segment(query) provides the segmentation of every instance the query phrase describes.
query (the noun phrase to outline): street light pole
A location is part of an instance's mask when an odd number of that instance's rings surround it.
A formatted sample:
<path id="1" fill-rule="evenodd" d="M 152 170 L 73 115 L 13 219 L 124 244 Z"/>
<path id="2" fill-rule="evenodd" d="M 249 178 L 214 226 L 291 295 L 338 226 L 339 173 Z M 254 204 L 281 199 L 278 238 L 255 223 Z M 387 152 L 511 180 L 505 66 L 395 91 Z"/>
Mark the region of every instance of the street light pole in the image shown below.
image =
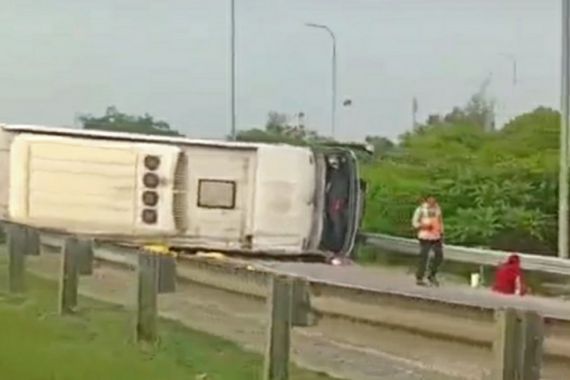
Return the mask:
<path id="1" fill-rule="evenodd" d="M 237 138 L 236 125 L 236 100 L 235 77 L 236 73 L 235 62 L 235 52 L 236 48 L 235 37 L 235 0 L 231 0 L 231 138 L 234 142 Z"/>
<path id="2" fill-rule="evenodd" d="M 518 66 L 516 57 L 514 55 L 510 54 L 502 54 L 502 56 L 510 60 L 512 64 L 512 80 L 513 86 L 516 86 L 518 81 L 518 70 L 517 66 Z"/>
<path id="3" fill-rule="evenodd" d="M 331 136 L 334 140 L 335 135 L 336 125 L 336 114 L 337 92 L 337 58 L 336 37 L 332 30 L 328 26 L 319 24 L 310 23 L 306 23 L 306 26 L 314 28 L 322 29 L 328 32 L 332 40 L 332 73 L 331 71 L 332 79 L 331 77 L 332 83 L 331 112 Z"/>
<path id="4" fill-rule="evenodd" d="M 560 137 L 560 162 L 559 185 L 559 201 L 558 242 L 558 255 L 562 258 L 569 258 L 568 233 L 569 216 L 568 211 L 568 202 L 569 190 L 568 183 L 569 147 L 568 143 L 570 114 L 570 15 L 570 0 L 562 0 L 562 44 L 561 77 L 562 81 L 561 94 L 561 114 Z"/>
<path id="5" fill-rule="evenodd" d="M 513 58 L 513 86 L 516 86 L 518 81 L 518 75 L 517 62 L 516 58 Z"/>

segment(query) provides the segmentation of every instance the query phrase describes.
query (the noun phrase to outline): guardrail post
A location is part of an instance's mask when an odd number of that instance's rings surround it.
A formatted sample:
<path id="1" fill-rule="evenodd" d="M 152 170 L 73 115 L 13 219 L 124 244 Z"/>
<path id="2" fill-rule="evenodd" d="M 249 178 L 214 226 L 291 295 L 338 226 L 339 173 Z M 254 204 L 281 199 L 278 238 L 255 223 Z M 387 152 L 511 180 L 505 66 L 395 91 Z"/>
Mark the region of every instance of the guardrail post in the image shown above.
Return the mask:
<path id="1" fill-rule="evenodd" d="M 544 328 L 544 320 L 538 313 L 531 311 L 527 311 L 522 316 L 521 362 L 522 360 L 521 371 L 522 375 L 521 380 L 539 380 L 541 376 L 541 372 L 543 352 Z"/>
<path id="2" fill-rule="evenodd" d="M 81 239 L 77 240 L 75 250 L 78 257 L 78 270 L 80 275 L 93 275 L 94 257 L 93 244 L 91 240 Z"/>
<path id="3" fill-rule="evenodd" d="M 74 312 L 78 303 L 79 267 L 79 252 L 81 245 L 78 239 L 74 237 L 69 237 L 65 239 L 62 249 L 60 280 L 59 303 L 59 310 L 60 314 L 69 314 Z"/>
<path id="4" fill-rule="evenodd" d="M 314 325 L 315 321 L 311 306 L 309 283 L 306 279 L 298 278 L 294 278 L 292 286 L 292 321 L 291 323 L 293 327 L 308 327 Z"/>
<path id="5" fill-rule="evenodd" d="M 27 232 L 25 227 L 17 225 L 11 224 L 6 226 L 8 253 L 8 291 L 11 293 L 23 293 L 25 290 L 25 257 L 27 249 Z"/>
<path id="6" fill-rule="evenodd" d="M 494 380 L 515 380 L 517 361 L 517 348 L 519 344 L 518 338 L 519 322 L 516 311 L 512 309 L 503 310 L 497 311 L 496 316 L 497 337 L 494 343 L 495 371 Z"/>
<path id="7" fill-rule="evenodd" d="M 497 337 L 494 343 L 495 367 L 494 380 L 540 380 L 542 354 L 543 330 L 543 319 L 537 313 L 530 311 L 518 311 L 511 309 L 501 310 L 496 313 L 497 327 Z"/>
<path id="8" fill-rule="evenodd" d="M 160 255 L 159 260 L 158 291 L 159 294 L 173 293 L 176 289 L 176 259 L 171 253 L 166 255 Z"/>
<path id="9" fill-rule="evenodd" d="M 487 268 L 485 265 L 480 265 L 479 268 L 480 286 L 487 286 L 489 283 L 488 269 Z"/>
<path id="10" fill-rule="evenodd" d="M 138 342 L 154 343 L 157 339 L 158 307 L 158 288 L 159 266 L 159 255 L 144 251 L 138 253 L 138 275 L 137 306 L 136 329 L 136 338 Z"/>
<path id="11" fill-rule="evenodd" d="M 270 284 L 269 296 L 267 300 L 268 306 L 268 315 L 269 319 L 268 323 L 267 340 L 264 362 L 263 380 L 287 380 L 289 376 L 290 337 L 291 329 L 292 305 L 292 282 L 289 277 L 282 275 L 275 275 L 271 277 Z"/>
<path id="12" fill-rule="evenodd" d="M 33 228 L 27 227 L 25 229 L 26 239 L 26 243 L 25 250 L 24 254 L 28 256 L 40 256 L 40 235 L 39 231 Z"/>

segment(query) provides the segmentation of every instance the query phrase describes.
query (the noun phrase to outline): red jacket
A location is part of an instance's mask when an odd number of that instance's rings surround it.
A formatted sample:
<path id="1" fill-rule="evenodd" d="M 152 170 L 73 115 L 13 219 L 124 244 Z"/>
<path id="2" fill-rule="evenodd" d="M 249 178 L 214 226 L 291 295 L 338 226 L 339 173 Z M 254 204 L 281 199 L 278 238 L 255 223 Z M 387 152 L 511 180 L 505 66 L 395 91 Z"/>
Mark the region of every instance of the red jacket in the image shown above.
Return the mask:
<path id="1" fill-rule="evenodd" d="M 507 261 L 499 266 L 496 271 L 495 280 L 493 287 L 493 291 L 505 294 L 517 294 L 517 287 L 520 287 L 520 295 L 526 294 L 526 287 L 522 270 L 520 264 L 520 257 L 515 254 L 509 256 Z"/>

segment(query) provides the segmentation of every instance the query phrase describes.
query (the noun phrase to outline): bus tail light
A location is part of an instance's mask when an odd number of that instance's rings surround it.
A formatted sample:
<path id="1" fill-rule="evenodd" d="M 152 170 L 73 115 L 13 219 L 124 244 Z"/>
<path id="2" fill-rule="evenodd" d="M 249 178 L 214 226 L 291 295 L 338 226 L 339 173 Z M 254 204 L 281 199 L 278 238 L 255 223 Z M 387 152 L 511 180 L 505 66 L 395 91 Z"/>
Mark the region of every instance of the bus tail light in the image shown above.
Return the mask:
<path id="1" fill-rule="evenodd" d="M 152 207 L 157 205 L 159 197 L 157 193 L 153 191 L 147 191 L 144 191 L 142 197 L 142 201 L 145 206 L 148 206 Z"/>
<path id="2" fill-rule="evenodd" d="M 142 213 L 142 219 L 144 223 L 149 224 L 156 224 L 158 219 L 158 216 L 156 211 L 151 209 L 144 209 Z"/>
<path id="3" fill-rule="evenodd" d="M 144 157 L 144 165 L 146 169 L 153 171 L 158 169 L 160 165 L 160 158 L 157 156 L 151 155 Z"/>
<path id="4" fill-rule="evenodd" d="M 143 183 L 146 187 L 151 188 L 153 189 L 158 187 L 160 180 L 160 178 L 154 173 L 146 173 L 143 177 Z"/>

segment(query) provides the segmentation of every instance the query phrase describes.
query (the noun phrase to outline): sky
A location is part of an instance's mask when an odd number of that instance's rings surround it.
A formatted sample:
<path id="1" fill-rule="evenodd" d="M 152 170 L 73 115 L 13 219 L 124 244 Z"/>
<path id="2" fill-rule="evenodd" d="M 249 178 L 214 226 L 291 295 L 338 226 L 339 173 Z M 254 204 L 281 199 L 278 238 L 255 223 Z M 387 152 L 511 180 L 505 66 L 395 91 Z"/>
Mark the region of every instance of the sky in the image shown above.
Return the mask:
<path id="1" fill-rule="evenodd" d="M 331 39 L 324 31 L 306 27 L 305 22 L 326 24 L 336 33 L 338 54 L 338 101 L 336 137 L 343 140 L 360 140 L 369 134 L 394 138 L 412 127 L 412 98 L 418 98 L 418 118 L 422 120 L 432 113 L 449 111 L 453 106 L 465 104 L 487 77 L 491 78 L 488 94 L 497 101 L 497 122 L 499 126 L 514 116 L 540 105 L 559 109 L 561 34 L 560 0 L 236 0 L 236 59 L 237 129 L 246 129 L 263 126 L 269 111 L 283 112 L 291 116 L 303 111 L 307 127 L 326 135 L 331 133 Z M 230 0 L 0 0 L 0 122 L 74 126 L 78 114 L 103 114 L 107 106 L 114 105 L 122 112 L 133 114 L 149 113 L 170 123 L 172 127 L 191 137 L 222 138 L 230 132 Z M 513 83 L 513 57 L 517 64 L 517 82 Z M 352 99 L 352 107 L 342 107 L 343 99 Z"/>

